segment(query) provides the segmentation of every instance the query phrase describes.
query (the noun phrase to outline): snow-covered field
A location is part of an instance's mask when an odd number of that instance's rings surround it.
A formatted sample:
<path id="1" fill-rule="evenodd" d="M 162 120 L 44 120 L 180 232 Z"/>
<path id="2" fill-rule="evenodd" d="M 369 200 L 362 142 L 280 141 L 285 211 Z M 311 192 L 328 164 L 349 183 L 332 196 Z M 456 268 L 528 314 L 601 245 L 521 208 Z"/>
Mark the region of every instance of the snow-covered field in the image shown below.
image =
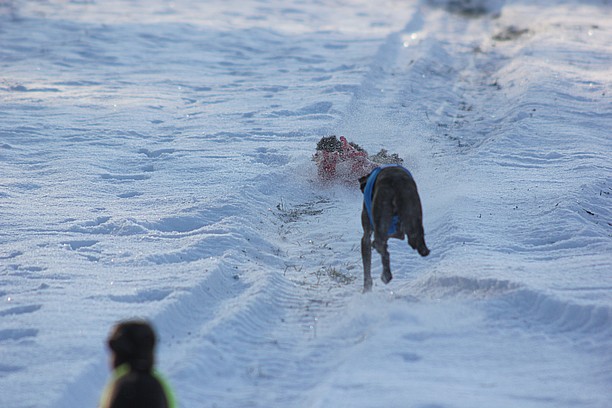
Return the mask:
<path id="1" fill-rule="evenodd" d="M 606 0 L 409 1 L 391 0 L 175 0 L 0 0 L 0 407 L 95 407 L 109 372 L 104 340 L 115 321 L 132 317 L 150 318 L 159 333 L 158 365 L 173 384 L 181 407 L 382 407 L 449 408 L 611 407 L 612 399 L 612 4 Z M 374 153 L 383 148 L 399 153 L 419 184 L 430 256 L 422 259 L 402 241 L 390 242 L 393 282 L 382 285 L 379 255 L 373 254 L 374 291 L 363 296 L 360 239 L 361 194 L 357 185 L 319 183 L 311 157 L 318 139 L 329 134 L 343 135 Z"/>

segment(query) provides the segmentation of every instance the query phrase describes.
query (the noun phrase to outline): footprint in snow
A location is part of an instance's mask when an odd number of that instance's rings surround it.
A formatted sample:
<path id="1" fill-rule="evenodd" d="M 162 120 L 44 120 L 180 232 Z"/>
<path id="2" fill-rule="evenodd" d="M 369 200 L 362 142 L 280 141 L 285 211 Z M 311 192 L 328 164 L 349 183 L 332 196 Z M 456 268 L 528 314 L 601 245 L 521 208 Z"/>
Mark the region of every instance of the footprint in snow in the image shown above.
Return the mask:
<path id="1" fill-rule="evenodd" d="M 155 289 L 140 291 L 135 294 L 131 295 L 110 295 L 109 298 L 114 301 L 122 303 L 145 303 L 163 300 L 173 292 L 171 290 Z"/>
<path id="2" fill-rule="evenodd" d="M 130 198 L 137 197 L 143 195 L 143 193 L 142 192 L 134 191 L 129 191 L 131 192 L 122 193 L 117 195 L 118 198 Z"/>
<path id="3" fill-rule="evenodd" d="M 0 310 L 0 317 L 19 315 L 32 313 L 41 309 L 42 308 L 42 304 L 34 304 L 30 305 L 18 306 L 4 310 Z"/>
<path id="4" fill-rule="evenodd" d="M 38 336 L 38 329 L 24 328 L 26 329 L 4 329 L 0 330 L 0 343 L 4 342 L 13 341 L 18 341 L 29 338 Z"/>

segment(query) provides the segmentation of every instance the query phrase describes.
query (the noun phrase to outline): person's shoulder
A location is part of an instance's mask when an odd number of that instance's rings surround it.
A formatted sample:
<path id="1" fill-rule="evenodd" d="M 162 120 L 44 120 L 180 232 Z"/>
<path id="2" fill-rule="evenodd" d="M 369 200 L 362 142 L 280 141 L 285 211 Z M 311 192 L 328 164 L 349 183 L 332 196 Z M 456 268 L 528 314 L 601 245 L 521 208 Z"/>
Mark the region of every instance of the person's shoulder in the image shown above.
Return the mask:
<path id="1" fill-rule="evenodd" d="M 144 397 L 152 399 L 152 402 L 162 400 L 166 393 L 163 384 L 156 376 L 151 373 L 145 373 L 131 372 L 117 379 L 115 386 L 115 394 L 118 399 L 128 399 L 137 396 L 139 400 Z"/>

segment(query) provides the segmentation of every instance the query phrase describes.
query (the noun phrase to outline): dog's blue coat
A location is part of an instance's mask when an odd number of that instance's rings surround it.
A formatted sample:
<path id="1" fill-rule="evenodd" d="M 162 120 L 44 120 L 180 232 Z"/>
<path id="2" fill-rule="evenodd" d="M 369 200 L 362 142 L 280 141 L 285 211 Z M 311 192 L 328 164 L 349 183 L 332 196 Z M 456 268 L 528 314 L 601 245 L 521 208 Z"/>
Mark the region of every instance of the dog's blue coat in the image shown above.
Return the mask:
<path id="1" fill-rule="evenodd" d="M 398 167 L 406 171 L 412 179 L 412 175 L 409 170 L 402 166 L 397 164 L 389 164 L 387 165 L 379 166 L 374 169 L 369 176 L 364 189 L 364 202 L 366 209 L 372 228 L 374 228 L 373 218 L 372 213 L 372 208 L 373 188 L 378 175 L 382 169 L 390 167 Z M 399 224 L 399 217 L 396 213 L 393 217 L 392 223 L 388 231 L 388 235 L 392 235 L 397 232 L 397 228 Z"/>

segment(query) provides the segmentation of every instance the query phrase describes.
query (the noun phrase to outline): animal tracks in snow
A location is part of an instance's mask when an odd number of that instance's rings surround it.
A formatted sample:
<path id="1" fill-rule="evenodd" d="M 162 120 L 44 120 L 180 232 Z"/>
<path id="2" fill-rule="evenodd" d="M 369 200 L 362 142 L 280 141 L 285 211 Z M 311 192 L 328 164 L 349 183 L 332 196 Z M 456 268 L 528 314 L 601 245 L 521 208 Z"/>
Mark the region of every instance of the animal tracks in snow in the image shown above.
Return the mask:
<path id="1" fill-rule="evenodd" d="M 253 162 L 263 164 L 269 166 L 284 166 L 289 162 L 290 158 L 289 156 L 285 154 L 279 153 L 278 149 L 262 147 L 257 148 L 255 153 L 249 154 L 253 159 Z"/>
<path id="2" fill-rule="evenodd" d="M 102 179 L 120 182 L 131 181 L 135 181 L 146 180 L 150 178 L 151 176 L 144 174 L 111 174 L 107 173 L 101 175 Z"/>
<path id="3" fill-rule="evenodd" d="M 0 318 L 4 324 L 2 325 L 7 328 L 0 329 L 0 347 L 7 347 L 13 345 L 25 345 L 35 340 L 39 332 L 37 328 L 28 327 L 25 319 L 28 315 L 37 313 L 43 306 L 42 304 L 28 304 L 4 308 L 0 308 Z M 6 375 L 22 371 L 28 367 L 24 365 L 12 364 L 15 360 L 10 355 L 4 355 L 3 360 L 0 364 L 0 378 Z M 6 295 L 0 293 L 2 298 L 6 300 Z"/>

